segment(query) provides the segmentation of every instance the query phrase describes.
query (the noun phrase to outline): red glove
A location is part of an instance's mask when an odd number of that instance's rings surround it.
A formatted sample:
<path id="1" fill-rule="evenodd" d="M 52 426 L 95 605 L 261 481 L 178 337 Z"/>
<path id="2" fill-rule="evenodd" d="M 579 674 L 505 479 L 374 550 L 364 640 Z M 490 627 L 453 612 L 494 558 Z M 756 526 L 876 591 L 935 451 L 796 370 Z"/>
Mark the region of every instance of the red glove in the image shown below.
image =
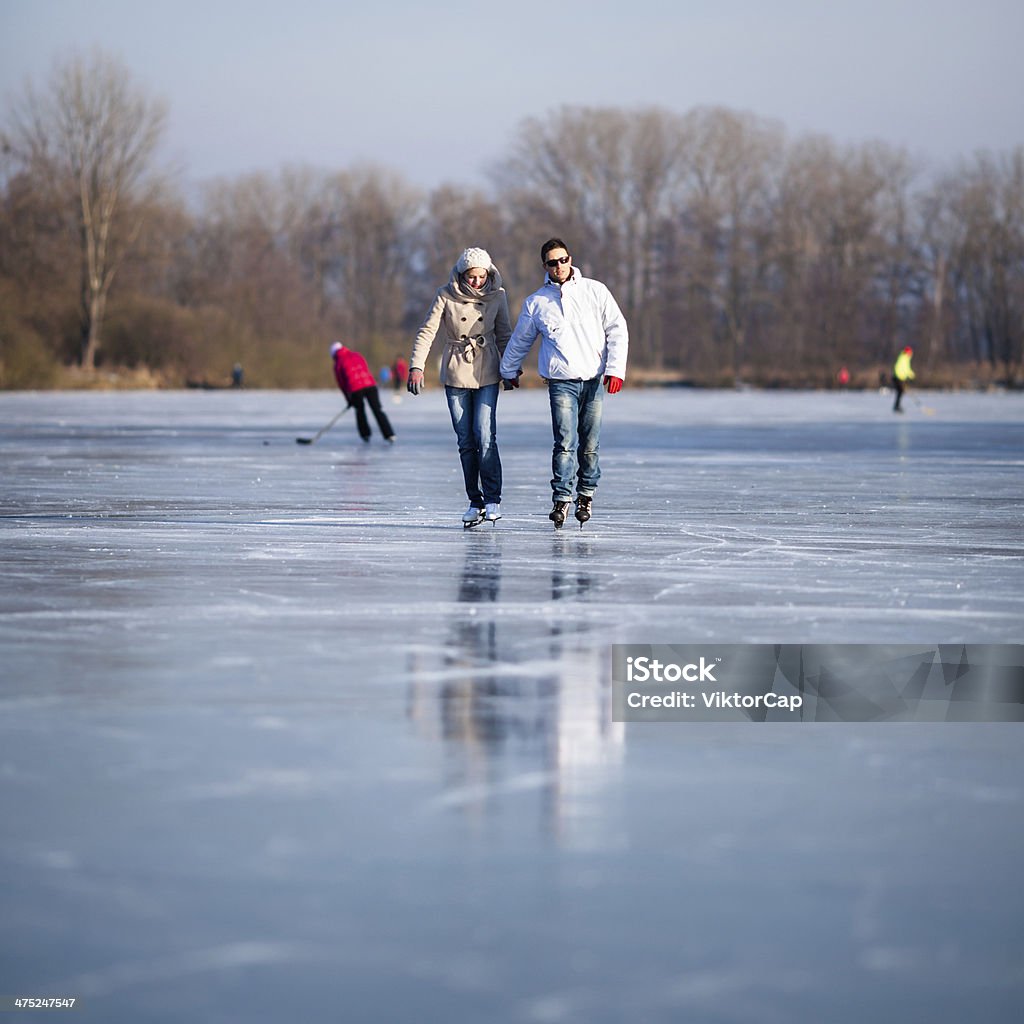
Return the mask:
<path id="1" fill-rule="evenodd" d="M 621 390 L 623 383 L 623 379 L 610 375 L 604 376 L 604 385 L 608 394 L 615 394 Z"/>

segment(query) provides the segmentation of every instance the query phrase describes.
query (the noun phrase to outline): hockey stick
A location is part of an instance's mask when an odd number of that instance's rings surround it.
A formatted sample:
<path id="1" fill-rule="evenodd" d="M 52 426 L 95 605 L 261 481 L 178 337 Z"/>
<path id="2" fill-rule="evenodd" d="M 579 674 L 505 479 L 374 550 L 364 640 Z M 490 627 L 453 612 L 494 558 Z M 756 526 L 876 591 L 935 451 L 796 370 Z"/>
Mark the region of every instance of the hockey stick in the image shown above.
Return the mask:
<path id="1" fill-rule="evenodd" d="M 311 438 L 299 437 L 296 438 L 296 443 L 300 444 L 309 445 L 313 444 L 335 424 L 338 420 L 352 405 L 346 405 L 337 415 Z"/>

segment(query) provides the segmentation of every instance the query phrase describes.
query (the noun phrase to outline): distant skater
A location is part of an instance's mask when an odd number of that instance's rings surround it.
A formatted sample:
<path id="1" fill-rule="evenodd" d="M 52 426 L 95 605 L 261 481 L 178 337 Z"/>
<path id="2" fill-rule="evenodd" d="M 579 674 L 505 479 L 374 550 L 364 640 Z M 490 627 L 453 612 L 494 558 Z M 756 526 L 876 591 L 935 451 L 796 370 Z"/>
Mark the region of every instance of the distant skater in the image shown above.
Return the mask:
<path id="1" fill-rule="evenodd" d="M 401 355 L 397 355 L 391 368 L 393 388 L 396 393 L 407 385 L 408 373 L 408 363 Z"/>
<path id="2" fill-rule="evenodd" d="M 506 295 L 500 274 L 485 249 L 473 246 L 464 250 L 453 267 L 447 284 L 440 288 L 414 341 L 409 367 L 407 391 L 418 396 L 424 381 L 424 369 L 432 343 L 440 336 L 444 343 L 439 374 L 457 441 L 469 505 L 461 520 L 468 529 L 486 520 L 493 523 L 501 518 L 502 470 L 496 433 L 496 411 L 500 378 L 500 363 L 511 329 Z"/>
<path id="3" fill-rule="evenodd" d="M 370 442 L 371 431 L 364 404 L 369 404 L 382 435 L 386 441 L 393 443 L 395 439 L 394 432 L 386 414 L 382 409 L 377 385 L 363 355 L 335 341 L 329 348 L 337 384 L 355 411 L 357 431 L 364 442 Z"/>
<path id="4" fill-rule="evenodd" d="M 912 348 L 908 346 L 901 351 L 894 364 L 892 380 L 895 391 L 895 400 L 893 411 L 897 413 L 902 413 L 901 402 L 908 381 L 914 379 L 915 375 L 911 367 L 911 360 L 913 353 Z"/>
<path id="5" fill-rule="evenodd" d="M 569 251 L 562 239 L 552 238 L 541 247 L 541 263 L 546 272 L 544 285 L 526 299 L 502 359 L 501 374 L 506 390 L 517 388 L 523 360 L 540 337 L 539 373 L 547 381 L 553 433 L 552 486 L 553 507 L 549 516 L 557 530 L 563 526 L 575 486 L 575 516 L 581 527 L 592 517 L 592 501 L 600 478 L 599 447 L 604 392 L 615 394 L 621 389 L 625 376 L 628 347 L 627 323 L 609 289 L 601 282 L 583 277 L 573 265 Z"/>

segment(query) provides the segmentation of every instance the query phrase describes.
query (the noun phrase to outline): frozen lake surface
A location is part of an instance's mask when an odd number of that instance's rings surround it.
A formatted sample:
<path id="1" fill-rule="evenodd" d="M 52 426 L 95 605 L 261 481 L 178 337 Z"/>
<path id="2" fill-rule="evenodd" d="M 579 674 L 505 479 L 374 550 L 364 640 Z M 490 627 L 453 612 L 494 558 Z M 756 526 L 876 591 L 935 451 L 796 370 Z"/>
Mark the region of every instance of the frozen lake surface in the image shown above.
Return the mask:
<path id="1" fill-rule="evenodd" d="M 398 444 L 360 443 L 349 413 L 314 446 L 299 446 L 341 408 L 337 392 L 0 394 L 0 996 L 77 996 L 81 1022 L 389 1021 L 566 1022 L 1017 1021 L 1024 998 L 1022 737 L 1019 724 L 621 724 L 610 717 L 611 643 L 1024 643 L 1024 395 L 914 394 L 899 418 L 888 395 L 627 390 L 606 400 L 601 482 L 592 523 L 555 532 L 549 523 L 550 425 L 542 391 L 502 395 L 503 520 L 464 532 L 461 472 L 442 394 L 435 388 L 416 399 L 386 397 Z"/>

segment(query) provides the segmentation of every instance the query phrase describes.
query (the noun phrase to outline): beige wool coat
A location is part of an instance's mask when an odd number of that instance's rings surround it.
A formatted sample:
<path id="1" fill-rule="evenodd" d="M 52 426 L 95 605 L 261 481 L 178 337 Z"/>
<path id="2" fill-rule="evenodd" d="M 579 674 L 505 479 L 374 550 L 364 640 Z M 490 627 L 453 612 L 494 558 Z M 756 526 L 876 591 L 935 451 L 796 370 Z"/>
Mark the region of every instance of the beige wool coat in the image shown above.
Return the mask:
<path id="1" fill-rule="evenodd" d="M 478 388 L 497 383 L 500 379 L 500 362 L 511 333 L 511 327 L 507 299 L 498 270 L 492 266 L 489 271 L 487 285 L 479 292 L 475 292 L 463 283 L 457 269 L 453 267 L 449 282 L 439 290 L 425 320 L 416 335 L 410 360 L 410 368 L 424 369 L 433 342 L 439 338 L 443 344 L 440 366 L 440 384 L 460 388 Z"/>

